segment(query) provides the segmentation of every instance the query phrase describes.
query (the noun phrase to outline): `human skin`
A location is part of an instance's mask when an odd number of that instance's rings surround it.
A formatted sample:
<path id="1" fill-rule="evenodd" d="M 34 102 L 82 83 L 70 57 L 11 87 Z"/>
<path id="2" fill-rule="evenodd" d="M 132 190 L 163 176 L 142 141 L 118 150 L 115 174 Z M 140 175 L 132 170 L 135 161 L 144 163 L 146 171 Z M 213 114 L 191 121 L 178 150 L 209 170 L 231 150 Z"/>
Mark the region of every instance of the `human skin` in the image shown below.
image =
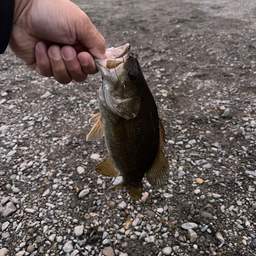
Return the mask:
<path id="1" fill-rule="evenodd" d="M 65 84 L 73 80 L 80 82 L 85 80 L 88 74 L 92 74 L 98 72 L 92 57 L 105 58 L 105 41 L 103 37 L 94 26 L 86 14 L 76 5 L 68 0 L 16 0 L 15 5 L 13 27 L 10 40 L 9 45 L 16 56 L 23 60 L 27 66 L 33 69 L 38 73 L 44 76 L 49 77 L 53 76 L 58 82 Z"/>

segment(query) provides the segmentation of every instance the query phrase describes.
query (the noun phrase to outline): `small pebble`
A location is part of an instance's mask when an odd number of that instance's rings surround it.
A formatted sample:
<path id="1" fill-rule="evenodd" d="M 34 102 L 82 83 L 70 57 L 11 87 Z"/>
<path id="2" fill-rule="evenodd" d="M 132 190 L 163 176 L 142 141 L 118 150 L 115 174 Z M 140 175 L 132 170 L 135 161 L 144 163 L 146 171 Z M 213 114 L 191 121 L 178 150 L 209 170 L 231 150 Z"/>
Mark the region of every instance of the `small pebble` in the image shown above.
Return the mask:
<path id="1" fill-rule="evenodd" d="M 68 241 L 64 244 L 63 249 L 63 251 L 67 253 L 71 252 L 73 249 L 73 242 L 72 241 Z"/>
<path id="2" fill-rule="evenodd" d="M 166 247 L 162 249 L 163 256 L 164 255 L 171 255 L 172 249 L 171 247 Z"/>
<path id="3" fill-rule="evenodd" d="M 74 229 L 74 234 L 77 236 L 81 236 L 83 234 L 84 226 L 82 225 L 78 226 L 77 225 Z"/>
<path id="4" fill-rule="evenodd" d="M 88 189 L 84 189 L 79 193 L 78 197 L 80 198 L 83 198 L 84 197 L 90 193 L 90 189 L 86 188 Z"/>
<path id="5" fill-rule="evenodd" d="M 182 226 L 182 228 L 187 230 L 190 229 L 194 229 L 198 228 L 198 224 L 191 222 L 186 223 L 182 224 L 181 228 Z"/>
<path id="6" fill-rule="evenodd" d="M 77 170 L 78 174 L 82 174 L 86 171 L 85 170 L 83 167 L 79 166 L 78 165 Z"/>
<path id="7" fill-rule="evenodd" d="M 102 255 L 109 256 L 115 256 L 115 255 L 114 251 L 112 247 L 108 246 L 109 247 L 105 247 L 102 252 L 104 254 Z"/>

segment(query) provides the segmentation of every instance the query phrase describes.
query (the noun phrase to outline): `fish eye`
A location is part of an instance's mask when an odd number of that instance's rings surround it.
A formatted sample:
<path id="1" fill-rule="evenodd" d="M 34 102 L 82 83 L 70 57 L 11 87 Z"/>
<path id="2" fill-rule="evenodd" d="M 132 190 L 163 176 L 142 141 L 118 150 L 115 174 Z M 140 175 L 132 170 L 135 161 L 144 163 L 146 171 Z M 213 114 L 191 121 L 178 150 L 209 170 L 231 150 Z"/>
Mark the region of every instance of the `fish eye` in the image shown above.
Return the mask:
<path id="1" fill-rule="evenodd" d="M 138 77 L 137 76 L 133 71 L 130 71 L 128 74 L 129 79 L 133 81 L 134 80 Z"/>

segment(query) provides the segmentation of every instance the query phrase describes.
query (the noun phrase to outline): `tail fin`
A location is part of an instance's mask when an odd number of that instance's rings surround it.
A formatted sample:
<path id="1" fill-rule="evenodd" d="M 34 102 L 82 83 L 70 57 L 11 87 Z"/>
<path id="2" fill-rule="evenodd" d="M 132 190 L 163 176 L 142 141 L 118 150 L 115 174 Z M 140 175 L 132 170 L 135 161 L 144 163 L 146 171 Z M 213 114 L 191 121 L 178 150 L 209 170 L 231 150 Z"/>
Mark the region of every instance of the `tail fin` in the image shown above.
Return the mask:
<path id="1" fill-rule="evenodd" d="M 140 199 L 141 199 L 143 187 L 142 183 L 140 183 L 138 187 L 133 187 L 129 185 L 127 185 L 125 186 L 126 190 L 132 199 L 136 201 Z"/>
<path id="2" fill-rule="evenodd" d="M 110 188 L 112 190 L 120 189 L 121 188 L 125 187 L 126 190 L 132 199 L 136 201 L 140 199 L 141 199 L 143 187 L 142 182 L 138 185 L 140 186 L 134 187 L 130 185 L 125 185 L 122 183 L 120 183 L 115 186 Z"/>

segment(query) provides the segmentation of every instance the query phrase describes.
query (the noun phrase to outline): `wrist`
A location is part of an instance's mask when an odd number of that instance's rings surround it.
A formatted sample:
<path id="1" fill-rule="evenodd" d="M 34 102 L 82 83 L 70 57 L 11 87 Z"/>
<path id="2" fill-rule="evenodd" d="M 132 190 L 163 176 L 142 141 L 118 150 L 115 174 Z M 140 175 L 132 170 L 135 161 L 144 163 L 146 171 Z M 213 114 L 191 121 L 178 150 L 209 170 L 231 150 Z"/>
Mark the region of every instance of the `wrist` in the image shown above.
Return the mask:
<path id="1" fill-rule="evenodd" d="M 22 14 L 27 7 L 28 7 L 30 1 L 31 3 L 31 0 L 30 0 L 15 0 L 14 16 L 13 23 L 14 25 L 18 19 Z"/>

